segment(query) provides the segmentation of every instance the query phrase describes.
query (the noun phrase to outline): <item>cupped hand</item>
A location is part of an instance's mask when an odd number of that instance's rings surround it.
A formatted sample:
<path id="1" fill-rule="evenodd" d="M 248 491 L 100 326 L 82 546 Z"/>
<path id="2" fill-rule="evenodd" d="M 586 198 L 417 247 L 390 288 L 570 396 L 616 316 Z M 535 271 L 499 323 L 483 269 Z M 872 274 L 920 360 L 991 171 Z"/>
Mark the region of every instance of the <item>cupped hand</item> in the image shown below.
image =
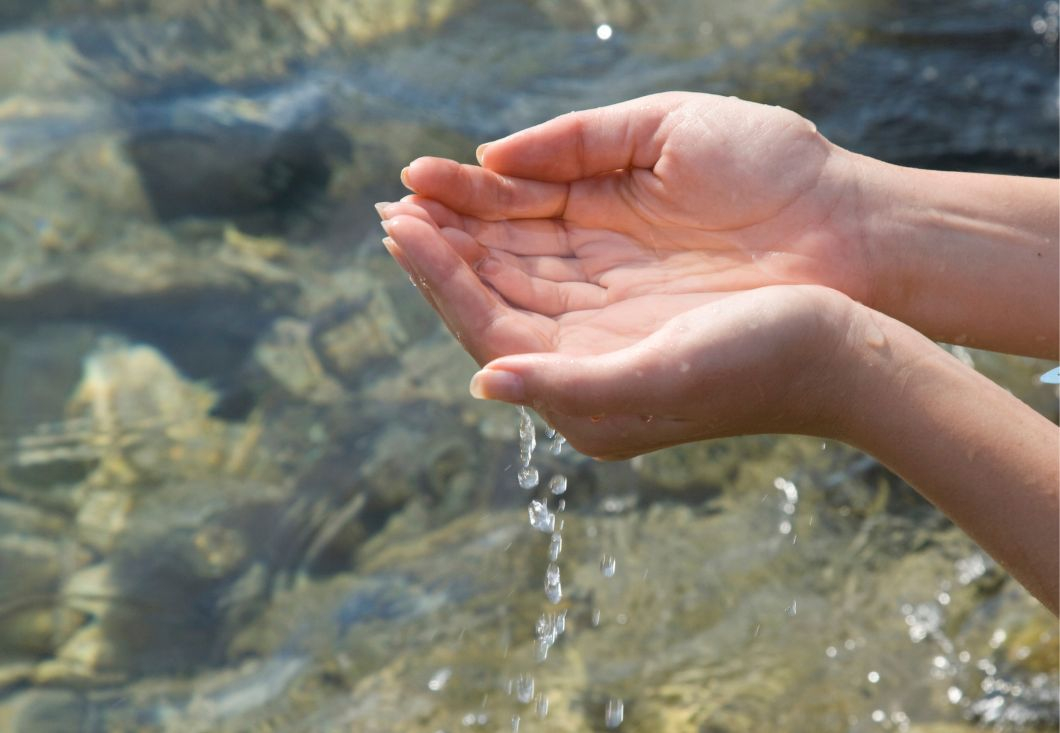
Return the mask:
<path id="1" fill-rule="evenodd" d="M 810 122 L 786 109 L 712 95 L 674 92 L 650 96 L 608 107 L 565 115 L 479 148 L 480 167 L 437 158 L 420 158 L 403 172 L 403 180 L 415 192 L 463 216 L 462 226 L 504 263 L 508 255 L 549 257 L 529 263 L 551 268 L 549 272 L 530 271 L 531 284 L 555 279 L 558 267 L 576 258 L 579 268 L 562 271 L 558 276 L 583 281 L 571 306 L 592 302 L 604 291 L 631 294 L 654 290 L 636 264 L 662 265 L 660 276 L 681 281 L 680 290 L 724 292 L 778 284 L 818 284 L 836 289 L 861 302 L 871 302 L 870 258 L 861 237 L 857 210 L 859 158 L 825 140 Z M 508 287 L 504 295 L 520 306 L 524 289 Z"/>
<path id="2" fill-rule="evenodd" d="M 559 118 L 480 149 L 481 168 L 433 158 L 415 161 L 401 177 L 418 194 L 381 209 L 390 249 L 467 350 L 485 367 L 471 383 L 475 395 L 534 406 L 582 452 L 599 457 L 623 457 L 690 440 L 753 432 L 827 432 L 830 360 L 846 336 L 854 303 L 836 291 L 808 283 L 863 289 L 863 263 L 849 252 L 835 215 L 843 197 L 844 159 L 800 117 L 784 110 L 704 95 L 668 94 Z"/>

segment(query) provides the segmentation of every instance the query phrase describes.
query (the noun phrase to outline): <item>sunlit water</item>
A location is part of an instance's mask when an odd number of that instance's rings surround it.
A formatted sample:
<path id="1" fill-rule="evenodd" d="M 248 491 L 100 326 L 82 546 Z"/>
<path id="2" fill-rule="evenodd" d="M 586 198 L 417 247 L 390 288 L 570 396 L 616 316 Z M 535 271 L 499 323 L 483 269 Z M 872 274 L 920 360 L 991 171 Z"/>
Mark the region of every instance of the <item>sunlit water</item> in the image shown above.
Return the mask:
<path id="1" fill-rule="evenodd" d="M 867 731 L 1056 730 L 1057 642 L 1056 622 L 957 530 L 873 460 L 835 443 L 763 436 L 695 445 L 612 465 L 581 458 L 532 418 L 466 396 L 473 365 L 382 250 L 372 202 L 401 197 L 396 171 L 418 154 L 472 158 L 475 145 L 556 113 L 671 88 L 733 94 L 798 108 L 839 144 L 898 163 L 1056 176 L 1056 3 L 719 2 L 357 2 L 78 3 L 14 1 L 0 8 L 0 731 L 447 731 Z M 953 350 L 1055 420 L 1057 390 L 1040 379 L 1054 364 Z"/>

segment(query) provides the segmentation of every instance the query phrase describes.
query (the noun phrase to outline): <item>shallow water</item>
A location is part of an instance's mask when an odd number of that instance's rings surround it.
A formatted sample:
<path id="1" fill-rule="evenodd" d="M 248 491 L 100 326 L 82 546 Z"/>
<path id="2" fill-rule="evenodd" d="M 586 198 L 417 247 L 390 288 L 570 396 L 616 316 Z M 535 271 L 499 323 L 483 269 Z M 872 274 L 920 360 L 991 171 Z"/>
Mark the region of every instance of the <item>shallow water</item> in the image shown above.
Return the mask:
<path id="1" fill-rule="evenodd" d="M 1057 6 L 1050 2 L 846 2 L 841 0 L 520 2 L 241 2 L 50 2 L 5 2 L 0 15 L 0 723 L 2 731 L 512 731 L 590 731 L 868 731 L 1055 730 L 1058 674 L 1056 621 L 903 483 L 866 457 L 835 443 L 768 436 L 720 441 L 599 465 L 539 437 L 536 487 L 520 488 L 519 421 L 513 408 L 471 401 L 466 386 L 473 367 L 382 249 L 373 202 L 402 196 L 396 171 L 422 153 L 471 159 L 476 144 L 560 112 L 671 88 L 733 94 L 797 108 L 838 144 L 903 164 L 1057 175 Z M 1045 362 L 960 352 L 1055 421 L 1057 389 L 1038 380 Z M 532 498 L 563 524 L 561 546 L 527 522 Z M 536 661 L 541 614 L 566 614 L 545 661 Z M 562 599 L 553 607 L 541 587 L 551 560 L 562 572 Z"/>

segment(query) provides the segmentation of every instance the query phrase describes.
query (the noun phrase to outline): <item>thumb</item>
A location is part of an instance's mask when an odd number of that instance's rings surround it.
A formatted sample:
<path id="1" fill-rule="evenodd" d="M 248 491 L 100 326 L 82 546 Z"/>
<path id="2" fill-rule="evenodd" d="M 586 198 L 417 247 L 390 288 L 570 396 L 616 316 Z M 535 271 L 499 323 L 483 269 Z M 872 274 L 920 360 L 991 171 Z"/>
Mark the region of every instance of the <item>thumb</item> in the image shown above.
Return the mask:
<path id="1" fill-rule="evenodd" d="M 477 398 L 497 400 L 545 409 L 569 416 L 590 416 L 608 414 L 625 414 L 642 412 L 655 400 L 651 389 L 645 389 L 643 371 L 635 368 L 629 354 L 620 351 L 600 356 L 571 356 L 552 354 L 525 354 L 501 357 L 487 364 L 473 376 L 470 386 L 471 395 Z"/>
<path id="2" fill-rule="evenodd" d="M 476 154 L 482 166 L 502 174 L 541 181 L 568 182 L 615 170 L 633 168 L 652 168 L 660 157 L 665 136 L 659 132 L 666 115 L 679 103 L 678 95 L 667 92 L 604 107 L 566 114 L 497 141 L 480 146 Z"/>

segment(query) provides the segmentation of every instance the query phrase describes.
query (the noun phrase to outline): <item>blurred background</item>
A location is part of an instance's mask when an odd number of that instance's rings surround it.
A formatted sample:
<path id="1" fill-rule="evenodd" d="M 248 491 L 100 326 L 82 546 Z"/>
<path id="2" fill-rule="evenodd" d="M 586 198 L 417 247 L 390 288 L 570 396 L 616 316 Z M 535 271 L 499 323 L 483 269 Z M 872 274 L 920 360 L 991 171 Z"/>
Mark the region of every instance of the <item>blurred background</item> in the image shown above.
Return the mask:
<path id="1" fill-rule="evenodd" d="M 359 732 L 594 731 L 729 733 L 744 731 L 1056 731 L 1059 641 L 1055 619 L 907 486 L 871 459 L 835 442 L 765 435 L 690 445 L 617 464 L 596 464 L 538 435 L 539 487 L 520 489 L 516 409 L 471 401 L 466 387 L 474 366 L 384 252 L 373 202 L 400 198 L 399 169 L 424 153 L 472 161 L 475 145 L 560 113 L 672 88 L 727 94 L 795 108 L 839 145 L 900 164 L 1056 177 L 1058 3 L 1020 0 L 241 0 L 4 0 L 0 6 L 0 731 L 24 732 L 348 731 Z M 955 348 L 953 352 L 1055 420 L 1058 392 L 1036 378 L 1052 364 Z M 550 538 L 528 526 L 526 506 L 557 476 L 567 477 L 560 560 L 565 598 L 553 607 L 542 592 Z M 535 655 L 536 620 L 561 609 L 567 626 L 543 662 Z"/>

